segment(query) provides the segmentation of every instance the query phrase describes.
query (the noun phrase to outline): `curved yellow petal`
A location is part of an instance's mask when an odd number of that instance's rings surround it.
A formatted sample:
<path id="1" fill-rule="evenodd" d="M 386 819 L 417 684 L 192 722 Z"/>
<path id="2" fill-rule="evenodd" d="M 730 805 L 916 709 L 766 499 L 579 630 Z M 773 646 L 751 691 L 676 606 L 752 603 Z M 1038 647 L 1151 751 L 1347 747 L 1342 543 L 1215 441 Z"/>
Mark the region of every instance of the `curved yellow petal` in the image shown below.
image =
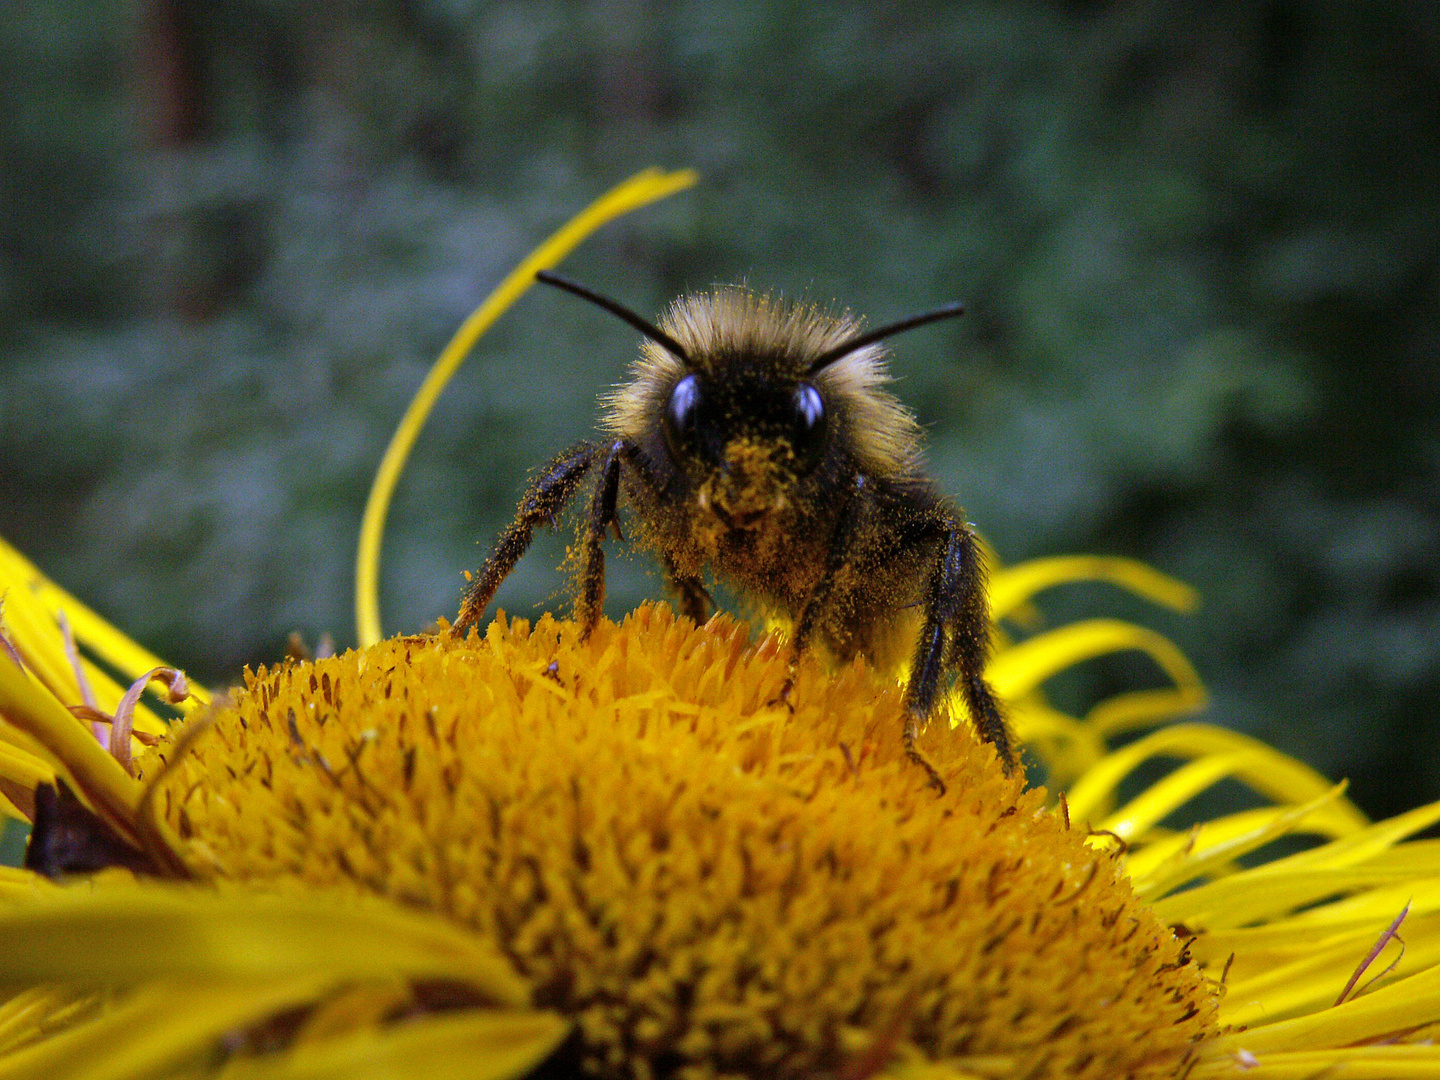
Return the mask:
<path id="1" fill-rule="evenodd" d="M 1198 685 L 1184 685 L 1174 687 L 1124 692 L 1103 700 L 1094 706 L 1085 716 L 1084 723 L 1103 739 L 1117 734 L 1154 726 L 1158 723 L 1200 711 L 1208 704 L 1208 696 L 1203 687 Z"/>
<path id="2" fill-rule="evenodd" d="M 373 645 L 382 638 L 379 605 L 379 560 L 385 520 L 396 483 L 416 439 L 437 398 L 481 335 L 533 284 L 536 272 L 555 266 L 591 233 L 615 218 L 692 186 L 699 175 L 690 169 L 667 173 L 654 168 L 639 172 L 603 195 L 529 254 L 463 323 L 424 379 L 406 411 L 380 463 L 363 513 L 356 562 L 356 608 L 357 634 L 361 648 Z"/>
<path id="3" fill-rule="evenodd" d="M 992 571 L 989 592 L 992 615 L 997 620 L 1008 616 L 1039 592 L 1057 585 L 1085 580 L 1109 582 L 1124 588 L 1142 597 L 1180 612 L 1191 612 L 1199 605 L 1199 597 L 1193 588 L 1136 560 L 1120 557 L 1076 555 L 1036 559 Z"/>
<path id="4" fill-rule="evenodd" d="M 1203 687 L 1193 667 L 1176 646 L 1162 635 L 1137 625 L 1113 619 L 1090 619 L 1066 625 L 1040 634 L 998 652 L 990 662 L 987 672 L 990 682 L 1002 699 L 1019 697 L 1037 688 L 1054 675 L 1085 660 L 1117 651 L 1137 650 L 1148 654 L 1178 686 L 1203 694 Z"/>
<path id="5" fill-rule="evenodd" d="M 1231 774 L 1267 797 L 1283 804 L 1307 801 L 1331 790 L 1331 783 L 1314 770 L 1259 741 L 1221 727 L 1202 724 L 1179 724 L 1160 729 L 1110 754 L 1070 788 L 1067 797 L 1073 819 L 1092 820 L 1126 777 L 1142 764 L 1156 757 L 1201 758 L 1219 755 L 1235 767 Z M 1361 830 L 1370 823 L 1347 798 L 1337 799 L 1330 812 L 1339 825 Z M 1153 798 L 1162 802 L 1199 774 L 1191 774 Z"/>
<path id="6" fill-rule="evenodd" d="M 1082 773 L 1105 755 L 1107 748 L 1103 738 L 1093 727 L 1051 707 L 1042 701 L 1028 701 L 1022 704 L 1011 704 L 1009 717 L 1012 729 L 1018 741 L 1044 759 L 1050 771 L 1049 782 L 1052 788 Z"/>
<path id="7" fill-rule="evenodd" d="M 1280 801 L 1295 801 L 1297 788 L 1308 779 L 1302 771 L 1290 778 L 1293 782 L 1287 785 L 1275 773 L 1275 753 L 1267 747 L 1259 749 L 1252 747 L 1223 753 L 1209 754 L 1186 763 L 1152 785 L 1118 811 L 1101 820 L 1100 827 L 1129 840 L 1140 836 L 1199 794 L 1225 779 L 1238 779 Z"/>

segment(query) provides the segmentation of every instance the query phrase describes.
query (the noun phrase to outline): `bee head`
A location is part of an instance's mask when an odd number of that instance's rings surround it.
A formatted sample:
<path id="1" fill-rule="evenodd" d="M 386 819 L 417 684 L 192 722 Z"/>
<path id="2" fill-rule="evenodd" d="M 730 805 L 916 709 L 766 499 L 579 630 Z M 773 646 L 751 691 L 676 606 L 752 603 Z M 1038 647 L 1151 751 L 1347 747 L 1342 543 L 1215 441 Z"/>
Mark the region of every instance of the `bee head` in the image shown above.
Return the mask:
<path id="1" fill-rule="evenodd" d="M 688 481 L 700 509 L 714 514 L 725 527 L 732 529 L 758 528 L 773 513 L 786 510 L 792 485 L 816 472 L 831 448 L 832 424 L 821 392 L 810 380 L 787 377 L 770 357 L 737 354 L 683 373 L 670 390 L 661 411 L 660 424 L 669 466 Z"/>
<path id="2" fill-rule="evenodd" d="M 710 469 L 729 469 L 737 447 L 767 448 L 770 455 L 799 475 L 812 471 L 824 456 L 830 426 L 823 395 L 813 382 L 762 371 L 736 371 L 743 363 L 734 361 L 717 372 L 696 369 L 683 374 L 669 391 L 660 418 L 666 448 L 675 463 L 693 462 Z"/>
<path id="3" fill-rule="evenodd" d="M 718 517 L 727 528 L 751 528 L 793 502 L 797 486 L 815 485 L 849 467 L 880 477 L 911 473 L 919 463 L 919 430 L 912 416 L 887 390 L 882 337 L 962 312 L 953 304 L 866 333 L 849 313 L 836 314 L 735 286 L 679 297 L 656 327 L 614 301 L 556 275 L 541 272 L 539 279 L 596 303 L 638 329 L 646 337 L 629 379 L 606 400 L 605 428 L 637 445 L 664 484 Z"/>

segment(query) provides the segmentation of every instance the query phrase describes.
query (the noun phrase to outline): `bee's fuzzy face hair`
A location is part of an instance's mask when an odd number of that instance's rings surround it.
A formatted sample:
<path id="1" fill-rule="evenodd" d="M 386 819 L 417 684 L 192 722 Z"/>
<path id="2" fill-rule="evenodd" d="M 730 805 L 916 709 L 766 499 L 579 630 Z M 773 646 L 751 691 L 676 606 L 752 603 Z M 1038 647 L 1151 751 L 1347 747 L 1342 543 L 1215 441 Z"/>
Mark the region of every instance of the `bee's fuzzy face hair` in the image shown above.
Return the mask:
<path id="1" fill-rule="evenodd" d="M 889 381 L 884 344 L 877 343 L 855 350 L 807 377 L 810 364 L 823 354 L 858 336 L 861 322 L 847 312 L 837 314 L 738 286 L 728 286 L 677 298 L 658 325 L 682 347 L 690 362 L 688 366 L 659 343 L 646 339 L 630 371 L 631 379 L 606 397 L 602 424 L 613 434 L 640 442 L 655 429 L 672 391 L 685 374 L 696 373 L 718 379 L 748 374 L 746 367 L 775 380 L 814 383 L 836 428 L 832 432 L 864 472 L 876 477 L 899 478 L 917 475 L 920 465 L 920 429 L 912 414 L 884 387 Z"/>

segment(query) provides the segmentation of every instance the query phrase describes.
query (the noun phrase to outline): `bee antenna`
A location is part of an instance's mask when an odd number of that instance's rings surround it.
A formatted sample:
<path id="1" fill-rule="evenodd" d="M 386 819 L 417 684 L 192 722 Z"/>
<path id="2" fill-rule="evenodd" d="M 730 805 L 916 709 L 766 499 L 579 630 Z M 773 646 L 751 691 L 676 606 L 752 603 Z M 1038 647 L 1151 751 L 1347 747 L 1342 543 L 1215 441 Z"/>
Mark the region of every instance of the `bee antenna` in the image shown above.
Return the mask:
<path id="1" fill-rule="evenodd" d="M 852 353 L 893 335 L 933 322 L 962 315 L 964 311 L 959 302 L 952 302 L 929 311 L 915 315 L 864 333 L 824 352 L 811 363 L 806 373 L 807 377 L 812 376 L 822 369 Z"/>
<path id="2" fill-rule="evenodd" d="M 540 271 L 535 274 L 537 280 L 573 294 L 591 302 L 615 315 L 664 348 L 689 367 L 690 361 L 683 347 L 673 338 L 618 302 L 595 292 L 583 285 L 548 271 Z"/>

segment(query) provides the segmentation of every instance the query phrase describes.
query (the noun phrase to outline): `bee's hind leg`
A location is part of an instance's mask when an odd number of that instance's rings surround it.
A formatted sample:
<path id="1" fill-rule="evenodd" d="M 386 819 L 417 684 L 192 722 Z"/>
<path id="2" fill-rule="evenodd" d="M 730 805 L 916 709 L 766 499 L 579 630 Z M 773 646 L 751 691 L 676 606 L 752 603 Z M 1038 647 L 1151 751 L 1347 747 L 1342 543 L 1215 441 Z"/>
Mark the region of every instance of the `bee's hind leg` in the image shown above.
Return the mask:
<path id="1" fill-rule="evenodd" d="M 931 766 L 920 758 L 914 744 L 920 725 L 930 716 L 944 677 L 949 669 L 955 672 L 979 735 L 994 746 L 1007 774 L 1014 772 L 1016 763 L 1011 738 L 993 691 L 984 678 L 990 627 L 978 541 L 970 530 L 957 522 L 948 532 L 930 579 L 925 600 L 925 622 L 919 638 L 906 697 L 908 715 L 905 736 L 907 752 L 931 773 L 933 781 L 938 781 Z"/>

